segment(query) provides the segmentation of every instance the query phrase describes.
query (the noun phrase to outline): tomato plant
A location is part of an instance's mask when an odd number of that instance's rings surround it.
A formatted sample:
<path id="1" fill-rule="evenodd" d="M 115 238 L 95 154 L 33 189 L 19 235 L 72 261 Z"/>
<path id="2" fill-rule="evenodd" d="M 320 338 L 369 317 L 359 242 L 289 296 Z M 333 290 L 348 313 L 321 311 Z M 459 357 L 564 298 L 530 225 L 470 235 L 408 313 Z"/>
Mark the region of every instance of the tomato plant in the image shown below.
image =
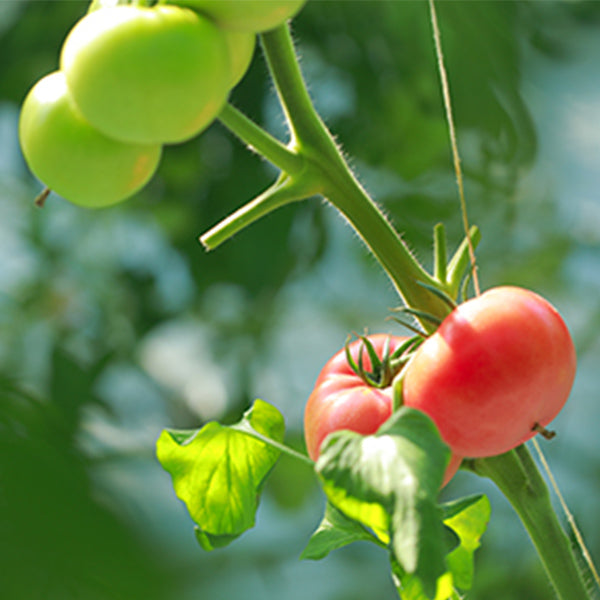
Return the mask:
<path id="1" fill-rule="evenodd" d="M 19 134 L 22 150 L 28 165 L 36 176 L 55 192 L 74 203 L 89 207 L 101 207 L 116 203 L 130 196 L 141 188 L 154 174 L 161 157 L 161 146 L 124 143 L 105 136 L 89 124 L 78 111 L 70 95 L 62 72 L 54 72 L 41 79 L 29 92 L 22 106 L 19 125 Z"/>
<path id="2" fill-rule="evenodd" d="M 362 339 L 356 340 L 345 349 L 340 350 L 325 365 L 318 376 L 313 390 L 306 404 L 304 420 L 305 440 L 309 456 L 315 461 L 319 456 L 321 444 L 330 433 L 341 430 L 348 430 L 365 435 L 374 434 L 379 428 L 392 414 L 393 400 L 392 376 L 397 368 L 389 364 L 384 355 L 393 356 L 396 350 L 410 341 L 408 337 L 374 334 L 366 338 L 382 363 L 375 368 Z M 360 362 L 366 371 L 372 370 L 374 377 L 380 379 L 379 385 L 365 380 L 352 366 L 348 360 L 348 352 L 355 366 Z M 457 455 L 453 455 L 447 468 L 444 484 L 450 480 L 460 466 L 461 458 Z"/>
<path id="3" fill-rule="evenodd" d="M 180 0 L 189 7 L 129 4 L 108 6 L 101 2 L 72 29 L 63 46 L 60 71 L 40 81 L 24 101 L 20 126 L 22 149 L 33 171 L 51 188 L 78 203 L 95 206 L 113 203 L 136 191 L 152 175 L 160 157 L 160 144 L 187 140 L 216 119 L 281 171 L 272 186 L 200 237 L 206 249 L 213 249 L 255 220 L 286 204 L 320 195 L 338 209 L 376 257 L 393 283 L 417 337 L 375 335 L 362 337 L 333 356 L 319 375 L 305 409 L 305 438 L 309 457 L 285 445 L 284 418 L 273 405 L 258 399 L 237 424 L 225 426 L 213 421 L 196 430 L 164 430 L 157 443 L 157 458 L 171 475 L 176 494 L 188 507 L 199 543 L 206 551 L 225 546 L 252 526 L 264 481 L 283 452 L 301 461 L 316 475 L 328 502 L 323 519 L 302 556 L 315 559 L 354 541 L 371 541 L 388 552 L 394 582 L 401 598 L 415 600 L 454 600 L 471 586 L 472 557 L 489 519 L 489 503 L 483 494 L 440 505 L 439 490 L 460 467 L 493 480 L 508 498 L 530 534 L 561 600 L 579 600 L 589 597 L 571 545 L 552 508 L 547 487 L 523 442 L 546 428 L 565 403 L 575 376 L 575 350 L 566 326 L 551 304 L 532 292 L 514 287 L 498 287 L 480 295 L 476 281 L 474 298 L 456 306 L 468 269 L 477 277 L 474 249 L 479 233 L 469 226 L 463 197 L 461 202 L 465 239 L 448 262 L 442 225 L 434 229 L 434 270 L 429 275 L 360 183 L 310 100 L 286 20 L 303 5 L 303 1 Z M 260 32 L 261 47 L 291 135 L 287 144 L 277 139 L 225 101 L 229 90 L 245 72 L 252 55 L 256 32 Z M 430 4 L 436 49 L 440 43 L 433 0 Z M 443 76 L 443 56 L 438 48 L 439 67 Z M 458 180 L 460 162 L 455 154 Z"/>
<path id="4" fill-rule="evenodd" d="M 434 420 L 447 444 L 461 456 L 480 457 L 501 454 L 524 442 L 553 420 L 568 398 L 574 379 L 576 367 L 575 351 L 568 329 L 559 314 L 545 299 L 530 291 L 514 287 L 497 287 L 458 306 L 443 322 L 437 331 L 422 344 L 407 370 L 403 387 L 404 404 L 424 411 Z"/>
<path id="5" fill-rule="evenodd" d="M 66 38 L 61 54 L 60 64 L 74 99 L 85 118 L 105 134 L 123 141 L 146 143 L 177 143 L 193 137 L 212 122 L 225 103 L 232 79 L 230 61 L 224 34 L 208 19 L 188 9 L 171 6 L 139 7 L 128 4 L 94 10 L 79 21 Z"/>
<path id="6" fill-rule="evenodd" d="M 189 6 L 211 17 L 223 28 L 257 33 L 266 31 L 284 23 L 288 19 L 292 18 L 301 8 L 307 0 L 174 0 L 173 3 L 184 6 Z"/>

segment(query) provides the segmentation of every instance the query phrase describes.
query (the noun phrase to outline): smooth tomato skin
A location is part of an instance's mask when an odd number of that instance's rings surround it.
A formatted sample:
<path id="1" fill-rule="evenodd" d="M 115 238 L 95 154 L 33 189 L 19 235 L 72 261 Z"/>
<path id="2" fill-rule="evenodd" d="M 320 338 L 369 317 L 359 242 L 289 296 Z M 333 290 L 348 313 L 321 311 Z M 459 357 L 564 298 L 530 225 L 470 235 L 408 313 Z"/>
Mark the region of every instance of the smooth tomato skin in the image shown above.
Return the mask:
<path id="1" fill-rule="evenodd" d="M 253 32 L 233 31 L 223 31 L 228 50 L 230 61 L 230 72 L 229 87 L 232 88 L 243 78 L 251 62 L 256 44 L 256 36 Z"/>
<path id="2" fill-rule="evenodd" d="M 258 33 L 272 29 L 283 23 L 297 14 L 307 0 L 173 0 L 173 3 L 182 6 L 188 6 L 200 12 L 204 13 L 216 22 L 220 27 L 231 30 Z"/>
<path id="3" fill-rule="evenodd" d="M 86 119 L 106 135 L 122 141 L 140 143 L 178 143 L 194 137 L 214 120 L 224 105 L 230 89 L 231 69 L 228 47 L 222 31 L 208 19 L 191 10 L 174 6 L 139 7 L 132 5 L 118 5 L 93 11 L 82 18 L 68 34 L 61 52 L 60 64 L 75 102 Z"/>
<path id="4" fill-rule="evenodd" d="M 63 73 L 55 71 L 38 81 L 29 92 L 22 106 L 19 123 L 19 137 L 24 157 L 31 171 L 50 189 L 73 203 L 90 208 L 104 207 L 122 201 L 136 192 L 152 177 L 159 163 L 162 149 L 160 145 L 126 144 L 107 137 L 91 126 L 81 115 L 70 97 Z"/>
<path id="5" fill-rule="evenodd" d="M 329 433 L 341 430 L 349 430 L 364 435 L 374 434 L 392 414 L 393 391 L 391 387 L 379 389 L 369 386 L 349 367 L 344 348 L 327 362 L 320 373 L 305 408 L 304 423 L 305 438 L 308 454 L 314 460 L 318 459 L 320 446 Z M 408 338 L 398 336 L 389 336 L 385 334 L 375 334 L 368 336 L 377 353 L 381 358 L 387 338 L 390 340 L 390 352 L 392 352 Z M 449 481 L 459 468 L 462 459 L 458 455 L 453 455 L 447 468 L 443 485 Z M 351 355 L 357 362 L 361 341 L 357 340 L 350 344 Z M 371 366 L 368 355 L 365 351 L 362 358 L 367 371 Z"/>
<path id="6" fill-rule="evenodd" d="M 461 456 L 476 457 L 492 456 L 508 451 L 535 435 L 534 424 L 546 426 L 559 412 L 568 398 L 575 376 L 576 360 L 574 345 L 565 323 L 552 305 L 534 292 L 520 288 L 507 286 L 491 289 L 457 307 L 442 323 L 438 330 L 421 345 L 407 370 L 403 390 L 404 405 L 423 410 L 437 425 L 443 438 L 453 451 Z"/>

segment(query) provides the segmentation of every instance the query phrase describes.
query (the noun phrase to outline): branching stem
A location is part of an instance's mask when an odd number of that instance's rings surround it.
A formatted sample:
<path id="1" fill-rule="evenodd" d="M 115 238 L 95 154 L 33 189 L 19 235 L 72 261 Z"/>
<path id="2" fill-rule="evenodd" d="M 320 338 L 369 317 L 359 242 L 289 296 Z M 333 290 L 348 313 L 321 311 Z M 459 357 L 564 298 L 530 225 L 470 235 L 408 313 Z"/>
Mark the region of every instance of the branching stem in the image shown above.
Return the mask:
<path id="1" fill-rule="evenodd" d="M 268 133 L 231 104 L 227 104 L 221 112 L 218 118 L 220 122 L 252 149 L 283 171 L 290 175 L 294 175 L 302 170 L 304 163 L 304 159 Z"/>

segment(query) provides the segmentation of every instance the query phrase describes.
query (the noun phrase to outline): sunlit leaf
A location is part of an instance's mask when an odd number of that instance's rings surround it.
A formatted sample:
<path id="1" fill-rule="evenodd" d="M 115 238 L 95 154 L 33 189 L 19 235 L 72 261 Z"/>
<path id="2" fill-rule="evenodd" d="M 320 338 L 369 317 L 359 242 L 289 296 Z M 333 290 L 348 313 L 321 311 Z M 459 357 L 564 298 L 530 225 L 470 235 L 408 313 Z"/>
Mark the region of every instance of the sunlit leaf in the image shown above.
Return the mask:
<path id="1" fill-rule="evenodd" d="M 444 504 L 444 523 L 456 533 L 460 540 L 460 545 L 453 550 L 446 558 L 448 567 L 453 577 L 454 584 L 464 590 L 469 590 L 472 584 L 474 567 L 473 556 L 480 544 L 480 539 L 485 531 L 491 515 L 491 507 L 488 498 L 484 495 L 477 495 Z"/>
<path id="2" fill-rule="evenodd" d="M 310 559 L 317 560 L 323 558 L 332 551 L 357 541 L 369 541 L 378 543 L 377 538 L 363 527 L 360 523 L 347 517 L 332 505 L 327 503 L 324 517 L 316 531 L 314 532 L 309 541 L 301 556 L 302 559 Z"/>
<path id="3" fill-rule="evenodd" d="M 460 597 L 454 589 L 453 584 L 452 573 L 446 572 L 437 579 L 435 590 L 435 595 L 431 596 L 424 593 L 422 584 L 419 578 L 403 571 L 396 561 L 392 559 L 392 576 L 401 600 L 459 600 Z"/>
<path id="4" fill-rule="evenodd" d="M 404 406 L 393 415 L 375 435 L 364 436 L 348 431 L 335 432 L 326 439 L 316 466 L 329 501 L 344 514 L 372 530 L 383 543 L 389 543 L 390 550 L 403 571 L 418 578 L 425 592 L 431 596 L 435 594 L 438 578 L 446 572 L 444 560 L 445 548 L 442 513 L 435 503 L 449 457 L 449 452 L 432 421 L 424 413 Z"/>
<path id="5" fill-rule="evenodd" d="M 442 576 L 438 578 L 434 600 L 458 600 L 460 596 L 455 588 L 466 590 L 471 587 L 473 576 L 473 554 L 480 544 L 479 540 L 485 531 L 490 515 L 490 503 L 485 495 L 475 495 L 447 503 L 442 506 L 444 524 L 455 533 L 454 540 L 458 539 L 460 543 L 449 551 L 446 557 L 447 570 Z M 425 594 L 420 580 L 413 575 L 407 574 L 392 557 L 392 572 L 395 584 L 402 600 L 430 600 L 430 596 Z"/>
<path id="6" fill-rule="evenodd" d="M 157 442 L 157 456 L 163 467 L 171 474 L 176 494 L 186 505 L 191 517 L 197 525 L 197 538 L 203 548 L 207 550 L 226 545 L 254 525 L 262 483 L 279 456 L 279 450 L 252 436 L 252 431 L 281 443 L 285 431 L 283 419 L 277 408 L 257 399 L 253 406 L 244 415 L 241 421 L 231 426 L 224 426 L 216 422 L 210 422 L 198 431 L 163 431 Z"/>

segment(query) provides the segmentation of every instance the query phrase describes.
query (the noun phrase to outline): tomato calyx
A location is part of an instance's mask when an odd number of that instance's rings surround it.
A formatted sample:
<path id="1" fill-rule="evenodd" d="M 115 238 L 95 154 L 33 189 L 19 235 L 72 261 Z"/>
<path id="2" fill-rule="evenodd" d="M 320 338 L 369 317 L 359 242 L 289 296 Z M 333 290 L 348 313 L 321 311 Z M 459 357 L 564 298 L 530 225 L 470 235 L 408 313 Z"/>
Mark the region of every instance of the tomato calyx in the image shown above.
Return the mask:
<path id="1" fill-rule="evenodd" d="M 391 311 L 412 317 L 419 323 L 426 322 L 432 324 L 436 330 L 443 323 L 443 319 L 427 311 L 412 307 L 406 306 L 395 308 Z M 440 288 L 417 280 L 417 284 L 425 289 L 434 295 L 448 306 L 449 311 L 452 312 L 458 305 L 456 301 L 448 294 Z M 419 336 L 423 338 L 428 337 L 432 333 L 427 333 L 420 328 L 402 318 L 390 317 L 390 319 L 396 321 L 404 327 L 412 331 Z"/>
<path id="2" fill-rule="evenodd" d="M 351 335 L 347 340 L 345 346 L 346 359 L 350 367 L 368 386 L 380 389 L 389 387 L 398 373 L 400 373 L 424 338 L 420 333 L 408 339 L 392 352 L 390 350 L 390 337 L 387 338 L 380 358 L 366 333 L 365 335 L 357 335 L 361 342 L 357 360 L 354 359 L 350 350 Z M 365 364 L 364 355 L 366 351 L 370 364 L 370 370 Z"/>

